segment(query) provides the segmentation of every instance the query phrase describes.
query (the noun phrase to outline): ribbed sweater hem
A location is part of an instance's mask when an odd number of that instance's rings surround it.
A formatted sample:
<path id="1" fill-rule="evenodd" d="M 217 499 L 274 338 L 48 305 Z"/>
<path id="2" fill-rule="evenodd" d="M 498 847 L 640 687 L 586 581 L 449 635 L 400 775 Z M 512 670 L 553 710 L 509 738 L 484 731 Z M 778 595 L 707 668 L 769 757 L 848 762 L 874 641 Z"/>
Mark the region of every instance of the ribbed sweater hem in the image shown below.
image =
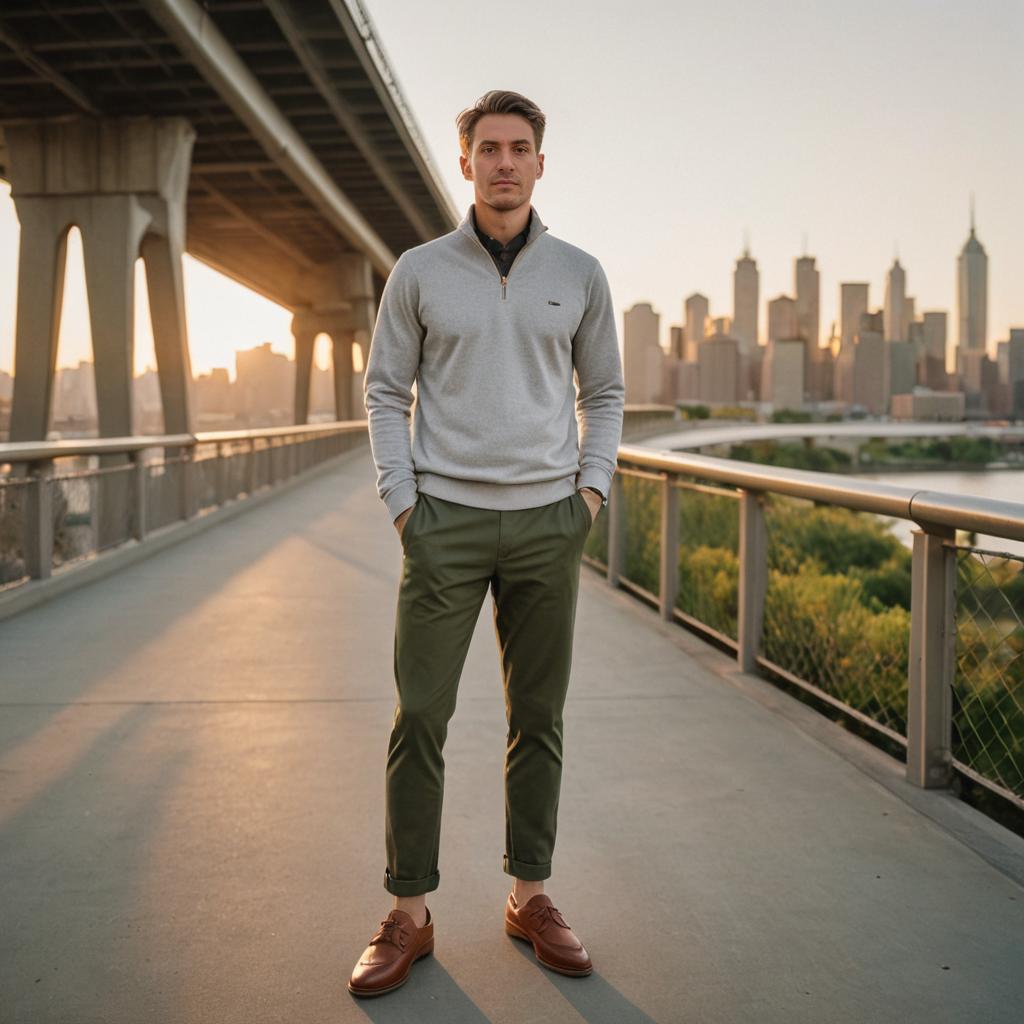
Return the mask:
<path id="1" fill-rule="evenodd" d="M 416 473 L 418 491 L 456 503 L 481 508 L 504 511 L 537 507 L 552 503 L 573 494 L 576 490 L 575 475 L 560 479 L 527 483 L 497 483 L 463 480 L 423 471 Z"/>

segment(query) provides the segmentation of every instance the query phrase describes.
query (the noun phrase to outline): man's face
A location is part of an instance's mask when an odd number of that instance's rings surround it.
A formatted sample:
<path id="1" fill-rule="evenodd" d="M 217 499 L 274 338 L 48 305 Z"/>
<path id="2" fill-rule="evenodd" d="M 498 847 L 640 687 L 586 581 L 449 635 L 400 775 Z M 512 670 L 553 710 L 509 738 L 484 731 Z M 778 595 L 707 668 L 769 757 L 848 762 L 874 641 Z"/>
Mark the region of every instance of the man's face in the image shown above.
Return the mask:
<path id="1" fill-rule="evenodd" d="M 486 114 L 478 121 L 474 132 L 469 156 L 460 155 L 460 164 L 464 178 L 474 182 L 476 202 L 486 204 L 497 210 L 513 210 L 530 202 L 536 180 L 542 176 L 544 156 L 536 151 L 533 129 L 526 119 L 516 114 Z"/>

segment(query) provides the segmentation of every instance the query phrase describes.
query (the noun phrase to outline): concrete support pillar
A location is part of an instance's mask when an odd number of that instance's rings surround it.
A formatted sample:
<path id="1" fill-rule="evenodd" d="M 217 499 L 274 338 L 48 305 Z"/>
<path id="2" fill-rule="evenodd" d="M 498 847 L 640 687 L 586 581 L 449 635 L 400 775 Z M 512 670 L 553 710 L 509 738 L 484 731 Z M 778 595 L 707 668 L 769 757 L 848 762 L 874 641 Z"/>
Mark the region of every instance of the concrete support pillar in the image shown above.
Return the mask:
<path id="1" fill-rule="evenodd" d="M 46 205 L 27 201 L 17 207 L 22 231 L 20 237 L 13 397 L 9 436 L 11 441 L 41 440 L 46 438 L 52 405 L 61 307 L 65 275 L 67 226 L 57 227 Z"/>
<path id="2" fill-rule="evenodd" d="M 354 413 L 355 401 L 353 391 L 353 348 L 355 331 L 340 326 L 331 333 L 332 345 L 332 360 L 334 371 L 335 417 L 339 421 L 349 420 L 355 418 Z"/>
<path id="3" fill-rule="evenodd" d="M 376 313 L 371 264 L 362 254 L 342 254 L 324 269 L 314 289 L 315 298 L 312 307 L 298 310 L 293 318 L 292 329 L 295 340 L 296 377 L 295 424 L 308 423 L 310 387 L 312 376 L 314 341 L 318 334 L 325 333 L 331 338 L 334 373 L 335 418 L 339 420 L 361 419 L 364 415 L 361 393 L 362 377 L 353 372 L 352 345 L 359 344 L 365 368 Z"/>
<path id="4" fill-rule="evenodd" d="M 309 411 L 315 343 L 315 339 L 320 332 L 313 317 L 303 313 L 294 315 L 292 323 L 292 329 L 295 342 L 295 387 L 294 420 L 295 424 L 304 424 L 309 422 Z"/>
<path id="5" fill-rule="evenodd" d="M 73 121 L 16 124 L 5 128 L 13 200 L 22 228 L 15 347 L 15 377 L 10 436 L 11 441 L 45 440 L 51 413 L 67 233 L 73 224 L 81 230 L 93 342 L 100 437 L 132 434 L 132 371 L 134 348 L 134 262 L 140 254 L 146 259 L 157 356 L 167 431 L 191 432 L 188 396 L 191 373 L 185 329 L 181 261 L 184 244 L 184 210 L 194 132 L 186 120 L 143 118 L 115 119 L 82 118 Z"/>

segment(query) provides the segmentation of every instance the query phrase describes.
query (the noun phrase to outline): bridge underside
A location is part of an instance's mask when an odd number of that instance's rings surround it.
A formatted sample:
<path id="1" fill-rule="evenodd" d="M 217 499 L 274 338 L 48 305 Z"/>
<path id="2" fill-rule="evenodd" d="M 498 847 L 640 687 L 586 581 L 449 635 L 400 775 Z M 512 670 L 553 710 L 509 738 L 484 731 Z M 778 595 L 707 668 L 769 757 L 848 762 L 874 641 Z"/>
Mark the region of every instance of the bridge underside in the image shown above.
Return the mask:
<path id="1" fill-rule="evenodd" d="M 141 255 L 146 266 L 166 434 L 195 431 L 180 257 L 186 251 L 295 313 L 296 357 L 295 423 L 307 421 L 314 337 L 327 332 L 333 343 L 337 419 L 362 416 L 356 345 L 365 366 L 377 300 L 397 253 L 450 230 L 457 220 L 358 0 L 225 0 L 200 6 L 193 0 L 53 0 L 9 0 L 0 12 L 0 175 L 8 177 L 22 226 L 13 402 L 9 440 L 44 440 L 50 418 L 67 233 L 72 225 L 82 230 L 102 437 L 132 434 L 133 264 Z"/>
<path id="2" fill-rule="evenodd" d="M 187 197 L 187 251 L 291 309 L 303 299 L 283 287 L 276 269 L 299 253 L 315 264 L 326 264 L 355 247 L 326 221 L 323 210 L 291 177 L 196 62 L 155 16 L 166 5 L 128 0 L 106 3 L 64 0 L 42 5 L 33 0 L 8 0 L 0 15 L 0 73 L 0 126 L 80 116 L 186 118 L 196 132 Z M 368 52 L 357 23 L 342 0 L 317 4 L 256 0 L 226 0 L 209 4 L 202 16 L 221 34 L 262 91 L 300 135 L 326 173 L 391 252 L 396 253 L 451 229 L 453 210 Z M 8 159 L 0 130 L 0 178 L 9 176 Z"/>

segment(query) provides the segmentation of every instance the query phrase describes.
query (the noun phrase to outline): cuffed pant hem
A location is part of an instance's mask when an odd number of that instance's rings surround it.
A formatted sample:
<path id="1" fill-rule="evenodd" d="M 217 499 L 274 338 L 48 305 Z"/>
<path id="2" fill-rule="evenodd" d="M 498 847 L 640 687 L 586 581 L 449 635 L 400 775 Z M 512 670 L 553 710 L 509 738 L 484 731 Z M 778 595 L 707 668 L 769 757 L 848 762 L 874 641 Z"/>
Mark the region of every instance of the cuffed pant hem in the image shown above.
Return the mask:
<path id="1" fill-rule="evenodd" d="M 541 864 L 531 864 L 516 860 L 504 854 L 503 863 L 503 870 L 508 874 L 525 881 L 538 881 L 548 879 L 551 875 L 551 863 Z"/>
<path id="2" fill-rule="evenodd" d="M 394 895 L 403 897 L 420 895 L 437 889 L 439 885 L 439 871 L 423 878 L 412 880 L 401 880 L 393 878 L 390 874 L 390 870 L 386 867 L 384 885 L 387 891 Z"/>

